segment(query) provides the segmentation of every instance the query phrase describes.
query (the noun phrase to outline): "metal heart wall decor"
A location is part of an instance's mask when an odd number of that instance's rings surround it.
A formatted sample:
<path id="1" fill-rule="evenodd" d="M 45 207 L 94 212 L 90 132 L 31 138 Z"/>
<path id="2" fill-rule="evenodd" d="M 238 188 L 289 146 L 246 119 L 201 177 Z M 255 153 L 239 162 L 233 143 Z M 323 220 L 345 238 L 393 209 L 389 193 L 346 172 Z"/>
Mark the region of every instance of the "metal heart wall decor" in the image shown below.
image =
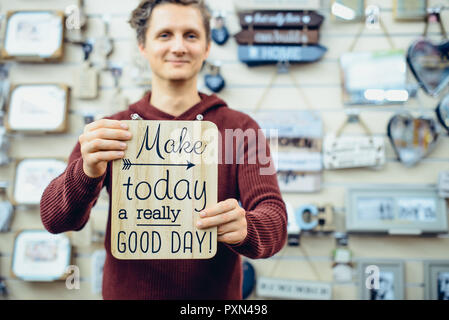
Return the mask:
<path id="1" fill-rule="evenodd" d="M 437 117 L 443 127 L 449 132 L 449 94 L 447 94 L 441 101 L 438 105 L 436 109 L 436 111 Z"/>
<path id="2" fill-rule="evenodd" d="M 435 45 L 426 39 L 421 39 L 414 42 L 409 48 L 407 54 L 407 62 L 411 70 L 415 77 L 428 95 L 436 96 L 446 87 L 449 82 L 449 40 L 438 45 Z"/>
<path id="3" fill-rule="evenodd" d="M 391 118 L 388 124 L 388 134 L 390 141 L 399 160 L 407 166 L 413 166 L 432 151 L 435 147 L 439 136 L 439 129 L 436 121 L 432 118 L 422 116 L 420 117 L 414 117 L 408 113 L 403 113 L 395 115 Z"/>

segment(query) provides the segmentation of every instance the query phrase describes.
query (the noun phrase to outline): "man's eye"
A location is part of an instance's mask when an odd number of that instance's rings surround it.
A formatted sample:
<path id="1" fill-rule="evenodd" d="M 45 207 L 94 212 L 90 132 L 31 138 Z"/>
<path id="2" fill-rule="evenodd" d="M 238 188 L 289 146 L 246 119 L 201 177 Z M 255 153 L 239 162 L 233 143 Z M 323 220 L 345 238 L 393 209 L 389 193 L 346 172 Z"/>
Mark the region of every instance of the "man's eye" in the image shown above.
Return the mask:
<path id="1" fill-rule="evenodd" d="M 162 38 L 167 38 L 169 35 L 166 33 L 162 33 L 164 34 L 160 34 L 159 37 Z"/>
<path id="2" fill-rule="evenodd" d="M 194 39 L 197 38 L 197 35 L 192 33 L 190 34 L 188 34 L 188 38 Z"/>

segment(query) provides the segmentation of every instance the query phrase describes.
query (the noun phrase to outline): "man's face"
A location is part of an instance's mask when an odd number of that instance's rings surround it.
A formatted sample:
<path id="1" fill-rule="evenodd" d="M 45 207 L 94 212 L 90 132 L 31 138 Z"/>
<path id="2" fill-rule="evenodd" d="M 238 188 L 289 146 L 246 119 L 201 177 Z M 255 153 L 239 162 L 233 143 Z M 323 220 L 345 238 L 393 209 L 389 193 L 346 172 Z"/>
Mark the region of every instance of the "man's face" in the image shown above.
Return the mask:
<path id="1" fill-rule="evenodd" d="M 206 40 L 206 33 L 199 9 L 192 6 L 186 6 L 171 4 L 164 4 L 156 7 L 152 13 L 146 35 L 145 46 L 139 45 L 140 51 L 149 62 L 154 76 L 163 80 L 176 81 L 184 81 L 189 80 L 197 76 L 202 66 L 204 60 L 208 57 L 210 49 L 210 44 Z"/>

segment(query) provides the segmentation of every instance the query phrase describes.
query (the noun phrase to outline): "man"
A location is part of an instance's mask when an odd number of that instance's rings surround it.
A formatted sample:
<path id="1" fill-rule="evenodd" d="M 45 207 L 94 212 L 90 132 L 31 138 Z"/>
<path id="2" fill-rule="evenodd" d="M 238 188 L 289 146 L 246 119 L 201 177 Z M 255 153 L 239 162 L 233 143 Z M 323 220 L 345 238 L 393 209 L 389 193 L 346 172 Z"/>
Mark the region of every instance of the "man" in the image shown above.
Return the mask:
<path id="1" fill-rule="evenodd" d="M 90 211 L 104 185 L 111 194 L 111 161 L 123 158 L 127 140 L 133 139 L 122 120 L 129 120 L 132 114 L 137 114 L 145 120 L 202 120 L 215 122 L 223 138 L 226 129 L 259 130 L 256 122 L 243 113 L 228 108 L 225 102 L 214 95 L 209 96 L 197 91 L 197 79 L 204 60 L 208 57 L 211 45 L 209 20 L 210 16 L 203 2 L 198 0 L 145 0 L 133 11 L 130 23 L 136 30 L 140 53 L 149 61 L 153 73 L 152 90 L 127 110 L 87 125 L 69 159 L 67 169 L 46 188 L 41 200 L 41 216 L 44 226 L 49 232 L 58 233 L 70 230 L 80 230 L 88 220 Z M 110 232 L 110 208 L 105 240 L 106 256 L 103 280 L 103 299 L 241 299 L 242 273 L 241 254 L 254 259 L 271 257 L 285 245 L 287 218 L 285 206 L 280 194 L 275 173 L 260 175 L 266 165 L 259 162 L 237 161 L 229 164 L 223 160 L 226 155 L 222 152 L 218 168 L 218 203 L 204 210 L 200 215 L 198 228 L 217 227 L 218 241 L 217 254 L 210 260 L 118 260 L 111 255 Z M 250 149 L 254 152 L 254 144 L 245 141 L 244 145 L 233 146 L 233 151 L 244 149 L 243 159 L 248 160 Z M 223 148 L 234 141 L 223 141 Z"/>

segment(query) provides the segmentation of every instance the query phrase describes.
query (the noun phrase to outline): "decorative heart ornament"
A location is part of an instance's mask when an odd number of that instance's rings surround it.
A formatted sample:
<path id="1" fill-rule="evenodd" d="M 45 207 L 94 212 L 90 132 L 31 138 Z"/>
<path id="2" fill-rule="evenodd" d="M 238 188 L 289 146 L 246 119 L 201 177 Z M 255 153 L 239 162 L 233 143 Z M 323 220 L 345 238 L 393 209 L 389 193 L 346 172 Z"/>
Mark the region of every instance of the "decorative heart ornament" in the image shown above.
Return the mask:
<path id="1" fill-rule="evenodd" d="M 224 87 L 225 85 L 225 81 L 223 77 L 219 74 L 214 75 L 212 74 L 209 74 L 205 75 L 205 83 L 208 88 L 212 91 L 216 93 L 220 92 Z"/>
<path id="2" fill-rule="evenodd" d="M 432 151 L 435 147 L 439 136 L 439 129 L 436 121 L 432 118 L 424 117 L 424 116 L 416 118 L 408 113 L 393 115 L 388 124 L 388 135 L 391 143 L 399 160 L 407 166 L 413 166 Z"/>
<path id="3" fill-rule="evenodd" d="M 224 26 L 220 28 L 215 28 L 211 30 L 211 36 L 215 43 L 219 45 L 224 45 L 227 41 L 229 38 L 229 33 L 228 29 Z"/>
<path id="4" fill-rule="evenodd" d="M 428 39 L 421 39 L 414 42 L 409 48 L 407 54 L 407 62 L 411 70 L 415 77 L 428 95 L 436 96 L 446 87 L 449 82 L 449 40 L 438 45 L 434 45 Z"/>
<path id="5" fill-rule="evenodd" d="M 449 94 L 447 94 L 438 105 L 436 109 L 436 112 L 438 119 L 443 127 L 449 132 Z"/>

